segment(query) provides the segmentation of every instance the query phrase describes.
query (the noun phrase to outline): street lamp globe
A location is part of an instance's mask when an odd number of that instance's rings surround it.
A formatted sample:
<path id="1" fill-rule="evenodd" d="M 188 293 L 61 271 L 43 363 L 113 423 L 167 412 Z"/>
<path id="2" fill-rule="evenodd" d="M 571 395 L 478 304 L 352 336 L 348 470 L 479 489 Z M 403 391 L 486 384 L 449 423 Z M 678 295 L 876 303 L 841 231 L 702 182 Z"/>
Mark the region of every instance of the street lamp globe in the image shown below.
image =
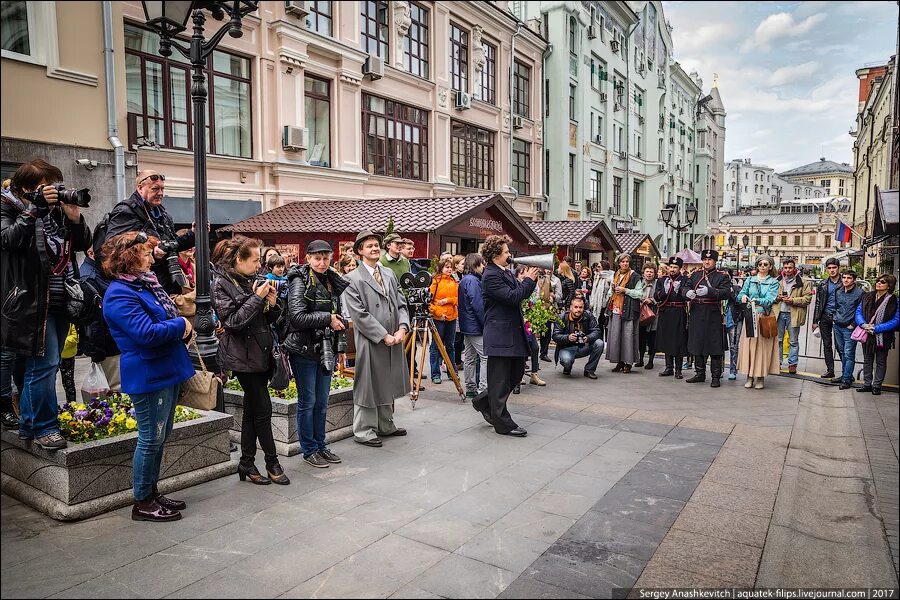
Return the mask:
<path id="1" fill-rule="evenodd" d="M 158 33 L 172 36 L 185 31 L 194 3 L 193 1 L 146 1 L 142 2 L 147 24 Z"/>
<path id="2" fill-rule="evenodd" d="M 735 235 L 729 235 L 728 240 L 728 245 L 731 247 L 735 247 L 737 242 L 737 239 Z"/>
<path id="3" fill-rule="evenodd" d="M 696 222 L 698 215 L 697 209 L 694 204 L 689 204 L 685 211 L 686 218 L 689 225 L 691 225 Z"/>
<path id="4" fill-rule="evenodd" d="M 673 205 L 666 205 L 660 212 L 663 222 L 668 225 L 671 221 L 674 211 Z"/>
<path id="5" fill-rule="evenodd" d="M 749 246 L 750 239 L 748 235 L 744 234 L 742 238 L 742 244 L 745 248 Z"/>

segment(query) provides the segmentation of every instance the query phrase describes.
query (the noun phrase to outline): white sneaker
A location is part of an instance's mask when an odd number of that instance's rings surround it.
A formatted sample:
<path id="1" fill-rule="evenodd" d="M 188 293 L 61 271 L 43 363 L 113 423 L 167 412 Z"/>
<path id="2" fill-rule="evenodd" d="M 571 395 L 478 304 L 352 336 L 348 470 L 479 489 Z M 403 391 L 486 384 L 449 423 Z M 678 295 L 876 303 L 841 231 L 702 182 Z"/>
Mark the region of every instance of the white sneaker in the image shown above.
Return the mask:
<path id="1" fill-rule="evenodd" d="M 752 377 L 748 377 L 747 381 L 744 385 L 745 388 L 749 389 L 753 387 L 754 383 L 754 378 Z"/>

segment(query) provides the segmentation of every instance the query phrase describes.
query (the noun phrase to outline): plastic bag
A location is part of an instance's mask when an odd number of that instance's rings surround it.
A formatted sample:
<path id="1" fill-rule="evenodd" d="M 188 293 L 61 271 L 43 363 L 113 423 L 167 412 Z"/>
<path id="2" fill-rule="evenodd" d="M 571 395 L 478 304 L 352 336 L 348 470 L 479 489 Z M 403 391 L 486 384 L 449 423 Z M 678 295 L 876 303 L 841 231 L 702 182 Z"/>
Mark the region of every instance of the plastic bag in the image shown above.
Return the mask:
<path id="1" fill-rule="evenodd" d="M 109 396 L 111 392 L 109 384 L 105 374 L 98 363 L 92 362 L 90 371 L 83 381 L 81 388 L 82 398 L 85 403 L 89 402 L 94 398 L 101 398 Z"/>

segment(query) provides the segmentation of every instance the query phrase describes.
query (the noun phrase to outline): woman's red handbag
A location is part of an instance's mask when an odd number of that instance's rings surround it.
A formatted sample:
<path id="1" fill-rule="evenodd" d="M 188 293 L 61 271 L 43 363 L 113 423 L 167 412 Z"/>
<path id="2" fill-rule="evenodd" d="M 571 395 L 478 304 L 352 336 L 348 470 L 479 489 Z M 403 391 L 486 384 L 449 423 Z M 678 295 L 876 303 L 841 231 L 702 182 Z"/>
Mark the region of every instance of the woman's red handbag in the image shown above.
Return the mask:
<path id="1" fill-rule="evenodd" d="M 643 304 L 641 308 L 639 320 L 642 325 L 648 324 L 651 321 L 656 317 L 655 311 L 651 308 L 649 304 Z"/>

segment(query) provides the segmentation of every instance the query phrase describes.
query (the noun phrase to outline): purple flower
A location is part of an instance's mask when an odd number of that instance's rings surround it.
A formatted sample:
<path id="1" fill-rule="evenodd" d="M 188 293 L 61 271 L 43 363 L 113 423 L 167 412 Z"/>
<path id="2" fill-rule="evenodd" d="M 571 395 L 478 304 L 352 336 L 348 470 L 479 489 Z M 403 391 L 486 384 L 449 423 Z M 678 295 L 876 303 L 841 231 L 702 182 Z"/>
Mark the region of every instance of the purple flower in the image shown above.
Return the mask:
<path id="1" fill-rule="evenodd" d="M 90 413 L 86 410 L 79 410 L 74 413 L 74 417 L 77 419 L 83 419 Z"/>

